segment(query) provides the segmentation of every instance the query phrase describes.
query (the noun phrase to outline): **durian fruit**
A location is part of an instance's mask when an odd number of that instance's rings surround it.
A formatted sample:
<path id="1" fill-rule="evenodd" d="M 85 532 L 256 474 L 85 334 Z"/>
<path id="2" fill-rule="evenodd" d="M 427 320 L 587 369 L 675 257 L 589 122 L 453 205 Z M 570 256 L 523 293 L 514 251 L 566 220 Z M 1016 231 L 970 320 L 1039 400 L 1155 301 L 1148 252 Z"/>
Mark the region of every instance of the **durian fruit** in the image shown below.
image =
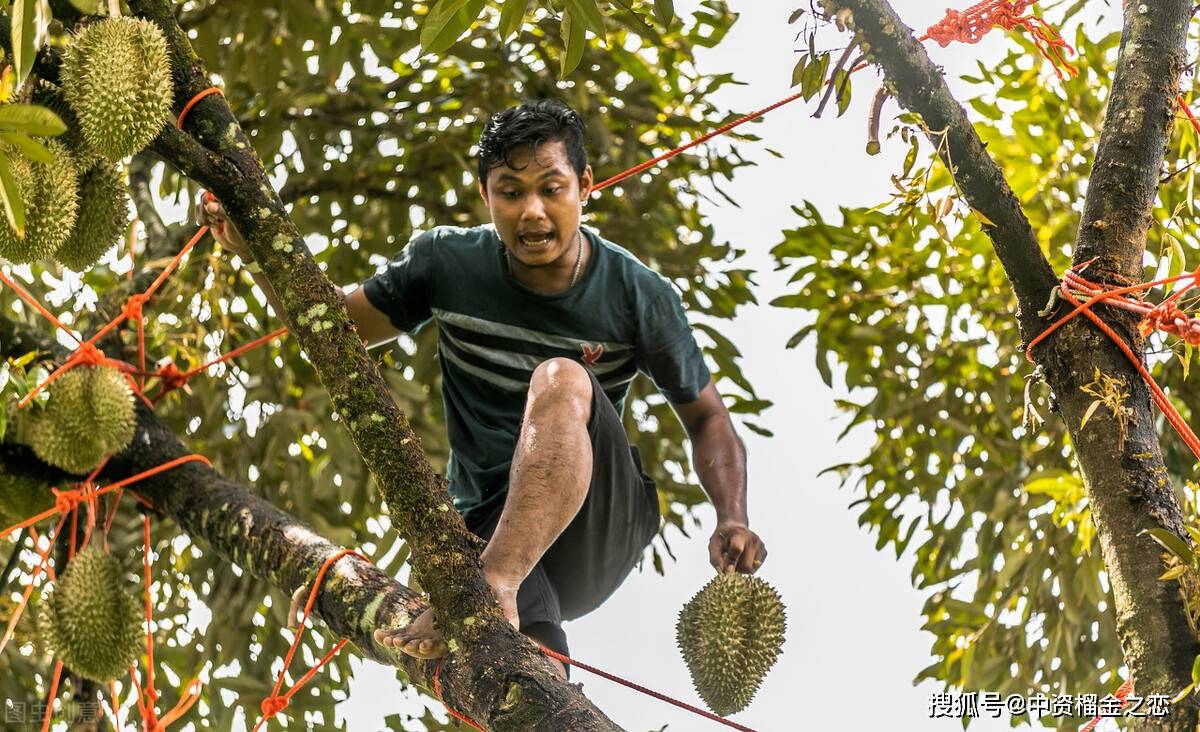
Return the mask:
<path id="1" fill-rule="evenodd" d="M 90 24 L 76 35 L 64 54 L 61 77 L 64 93 L 79 120 L 84 138 L 88 144 L 110 162 L 116 162 L 143 149 L 159 133 L 170 113 L 173 89 L 167 43 L 160 29 L 150 20 L 120 16 Z"/>
<path id="2" fill-rule="evenodd" d="M 26 476 L 11 473 L 0 470 L 0 530 L 15 525 L 54 506 L 54 497 L 46 483 Z"/>
<path id="3" fill-rule="evenodd" d="M 39 629 L 50 651 L 70 669 L 88 678 L 102 682 L 124 674 L 139 656 L 144 636 L 142 606 L 130 590 L 118 559 L 90 546 L 75 556 L 44 598 L 39 617 Z"/>
<path id="4" fill-rule="evenodd" d="M 56 114 L 66 126 L 66 131 L 54 139 L 63 144 L 71 154 L 77 168 L 81 173 L 103 159 L 97 152 L 89 146 L 83 137 L 78 119 L 61 90 L 50 84 L 42 83 L 35 88 L 32 97 L 33 103 L 46 107 Z"/>
<path id="5" fill-rule="evenodd" d="M 766 582 L 754 576 L 735 573 L 722 573 L 713 579 L 682 608 L 677 623 L 677 643 L 691 674 L 695 689 L 712 711 L 721 715 L 733 714 L 745 708 L 781 652 L 786 622 L 784 605 L 778 593 Z"/>
<path id="6" fill-rule="evenodd" d="M 0 255 L 11 262 L 19 264 L 53 256 L 69 236 L 77 218 L 77 196 L 78 174 L 73 158 L 62 144 L 54 140 L 44 141 L 53 158 L 50 163 L 34 163 L 18 153 L 8 150 L 2 152 L 7 158 L 25 209 L 25 238 L 20 239 L 4 217 L 0 217 Z"/>
<path id="7" fill-rule="evenodd" d="M 111 163 L 99 163 L 91 168 L 80 178 L 78 200 L 79 209 L 76 224 L 70 236 L 55 256 L 61 263 L 74 270 L 81 271 L 90 268 L 121 238 L 129 219 L 127 192 L 117 169 Z"/>
<path id="8" fill-rule="evenodd" d="M 132 392 L 123 374 L 117 369 L 107 366 L 76 366 L 48 386 L 49 398 L 44 409 L 29 430 L 30 445 L 38 457 L 45 462 L 73 473 L 85 473 L 93 468 L 107 455 L 124 449 L 132 440 L 136 420 Z"/>

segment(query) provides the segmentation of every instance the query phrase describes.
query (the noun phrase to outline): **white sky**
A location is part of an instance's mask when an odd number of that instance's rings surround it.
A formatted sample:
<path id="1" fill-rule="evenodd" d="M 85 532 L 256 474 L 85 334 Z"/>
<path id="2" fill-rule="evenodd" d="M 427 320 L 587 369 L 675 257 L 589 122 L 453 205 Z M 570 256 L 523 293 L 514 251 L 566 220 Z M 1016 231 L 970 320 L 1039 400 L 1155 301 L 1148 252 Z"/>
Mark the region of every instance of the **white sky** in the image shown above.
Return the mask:
<path id="1" fill-rule="evenodd" d="M 779 589 L 789 607 L 786 650 L 748 709 L 733 719 L 758 730 L 809 729 L 852 732 L 877 726 L 895 731 L 961 729 L 961 721 L 928 718 L 929 694 L 940 686 L 927 682 L 914 688 L 912 677 L 930 663 L 932 635 L 919 631 L 924 594 L 910 587 L 911 560 L 874 550 L 875 538 L 856 525 L 857 514 L 846 507 L 856 496 L 838 489 L 835 476 L 816 477 L 827 466 L 863 456 L 871 437 L 859 431 L 840 444 L 833 441 L 844 422 L 835 418 L 833 399 L 843 394 L 826 389 L 816 372 L 811 344 L 786 352 L 783 344 L 801 324 L 798 313 L 764 307 L 745 308 L 735 323 L 722 326 L 744 354 L 743 369 L 762 395 L 776 403 L 761 421 L 777 433 L 771 440 L 743 431 L 749 453 L 751 526 L 763 537 L 771 553 L 760 574 Z M 760 165 L 742 170 L 726 188 L 742 208 L 707 206 L 719 237 L 749 251 L 748 263 L 759 271 L 758 299 L 764 304 L 787 289 L 785 277 L 773 271 L 769 251 L 798 220 L 788 207 L 809 198 L 829 215 L 840 205 L 876 204 L 885 197 L 903 151 L 896 144 L 874 159 L 864 154 L 867 107 L 873 90 L 869 78 L 862 78 L 853 108 L 842 118 L 811 119 L 813 106 L 800 101 L 778 110 L 750 129 L 764 142 L 742 147 Z M 677 611 L 712 575 L 705 546 L 713 526 L 712 510 L 703 510 L 704 527 L 687 541 L 676 534 L 672 546 L 678 558 L 663 578 L 650 571 L 632 577 L 603 608 L 566 626 L 574 657 L 700 706 L 673 638 Z M 809 0 L 733 1 L 742 17 L 720 48 L 699 55 L 703 72 L 731 71 L 747 86 L 725 87 L 716 99 L 724 107 L 748 112 L 788 95 L 797 27 L 785 24 L 789 12 Z M 578 670 L 571 677 L 617 723 L 630 730 L 715 731 L 722 727 Z M 392 669 L 357 661 L 350 699 L 338 708 L 352 731 L 382 729 L 384 715 L 414 708 L 397 690 Z M 995 32 L 978 46 L 931 47 L 931 55 L 954 78 L 973 69 L 976 59 L 996 59 L 1007 46 L 1004 32 Z M 938 20 L 947 4 L 918 0 L 892 0 L 908 24 L 921 29 Z M 1118 19 L 1096 0 L 1092 18 L 1104 13 L 1103 31 L 1117 29 Z M 1005 719 L 975 721 L 971 730 L 1007 730 Z M 782 161 L 762 151 L 764 145 L 783 153 Z M 695 0 L 675 0 L 680 14 Z"/>

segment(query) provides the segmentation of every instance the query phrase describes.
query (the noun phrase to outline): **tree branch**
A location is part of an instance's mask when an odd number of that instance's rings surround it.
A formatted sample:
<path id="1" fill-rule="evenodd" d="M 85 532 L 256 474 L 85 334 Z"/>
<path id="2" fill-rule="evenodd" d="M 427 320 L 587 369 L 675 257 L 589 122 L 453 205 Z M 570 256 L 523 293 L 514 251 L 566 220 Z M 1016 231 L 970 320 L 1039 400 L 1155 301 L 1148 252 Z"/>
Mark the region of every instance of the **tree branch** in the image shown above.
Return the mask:
<path id="1" fill-rule="evenodd" d="M 148 242 L 174 242 L 174 238 L 157 210 L 150 187 L 151 170 L 154 164 L 153 154 L 148 151 L 143 151 L 132 158 L 129 167 L 130 193 L 138 218 L 144 228 Z M 179 250 L 176 245 L 171 253 Z M 149 259 L 158 258 L 152 254 Z"/>
<path id="2" fill-rule="evenodd" d="M 1000 168 L 988 153 L 961 105 L 952 97 L 941 69 L 932 62 L 924 48 L 886 0 L 822 0 L 823 7 L 830 14 L 843 7 L 853 12 L 856 29 L 865 43 L 868 59 L 881 66 L 897 100 L 904 107 L 920 114 L 929 132 L 929 137 L 968 203 L 995 225 L 984 227 L 1017 297 L 1019 321 L 1023 337 L 1028 341 L 1045 326 L 1037 315 L 1058 281 L 1038 242 L 1031 226 Z"/>

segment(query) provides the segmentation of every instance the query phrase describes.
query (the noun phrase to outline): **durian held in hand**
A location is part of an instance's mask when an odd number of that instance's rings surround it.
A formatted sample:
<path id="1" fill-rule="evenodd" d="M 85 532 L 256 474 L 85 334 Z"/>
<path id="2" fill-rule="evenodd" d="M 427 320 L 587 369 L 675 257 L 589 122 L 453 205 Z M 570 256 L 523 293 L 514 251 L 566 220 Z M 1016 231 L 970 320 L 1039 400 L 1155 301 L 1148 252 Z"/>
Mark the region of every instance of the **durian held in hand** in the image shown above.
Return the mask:
<path id="1" fill-rule="evenodd" d="M 773 666 L 782 650 L 786 624 L 785 608 L 778 593 L 765 581 L 747 574 L 725 572 L 719 574 L 685 604 L 679 615 L 676 628 L 678 645 L 691 675 L 696 691 L 712 711 L 723 716 L 739 712 L 749 704 L 767 673 Z"/>
<path id="2" fill-rule="evenodd" d="M 72 473 L 83 474 L 95 467 L 106 456 L 124 449 L 132 441 L 136 420 L 132 391 L 124 374 L 115 367 L 101 366 L 77 366 L 67 371 L 47 387 L 49 397 L 43 409 L 33 416 L 27 430 L 28 441 L 36 456 L 44 462 Z"/>
<path id="3" fill-rule="evenodd" d="M 126 674 L 141 652 L 144 630 L 142 608 L 118 560 L 94 547 L 89 547 L 78 554 L 68 563 L 67 568 L 50 587 L 43 600 L 39 617 L 39 629 L 48 648 L 70 670 L 90 679 L 102 682 Z"/>

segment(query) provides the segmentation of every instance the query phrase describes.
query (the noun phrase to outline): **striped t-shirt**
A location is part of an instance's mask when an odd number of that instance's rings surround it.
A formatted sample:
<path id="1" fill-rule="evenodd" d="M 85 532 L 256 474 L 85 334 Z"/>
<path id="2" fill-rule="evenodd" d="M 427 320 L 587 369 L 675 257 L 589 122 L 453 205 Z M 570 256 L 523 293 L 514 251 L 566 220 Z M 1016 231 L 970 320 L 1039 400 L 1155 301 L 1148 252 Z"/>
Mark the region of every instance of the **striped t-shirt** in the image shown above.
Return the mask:
<path id="1" fill-rule="evenodd" d="M 469 524 L 486 518 L 503 501 L 532 371 L 545 359 L 567 356 L 592 370 L 619 413 L 630 385 L 639 371 L 649 375 L 662 394 L 674 404 L 694 401 L 711 377 L 684 314 L 681 300 L 668 281 L 639 262 L 631 253 L 584 227 L 593 253 L 577 284 L 564 292 L 547 295 L 529 290 L 509 274 L 500 240 L 491 225 L 470 228 L 436 227 L 413 239 L 384 269 L 363 283 L 366 298 L 401 331 L 413 333 L 431 320 L 437 323 L 447 429 L 451 450 L 447 480 L 456 507 Z"/>

